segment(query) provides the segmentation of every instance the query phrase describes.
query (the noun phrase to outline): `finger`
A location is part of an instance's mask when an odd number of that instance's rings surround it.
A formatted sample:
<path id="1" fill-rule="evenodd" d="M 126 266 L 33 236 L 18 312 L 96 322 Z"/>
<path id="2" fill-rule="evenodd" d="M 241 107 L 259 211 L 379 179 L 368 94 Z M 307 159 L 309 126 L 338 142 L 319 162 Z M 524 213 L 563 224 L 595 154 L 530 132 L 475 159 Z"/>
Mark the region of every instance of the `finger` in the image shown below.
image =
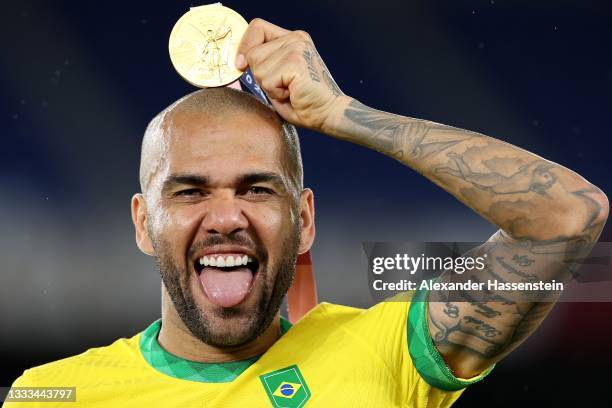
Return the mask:
<path id="1" fill-rule="evenodd" d="M 268 65 L 265 70 L 259 70 L 257 76 L 254 75 L 256 80 L 262 88 L 271 99 L 284 100 L 289 97 L 289 92 L 288 85 L 295 76 L 295 68 L 290 66 L 289 64 L 283 64 L 283 59 L 281 55 L 275 64 Z"/>
<path id="2" fill-rule="evenodd" d="M 280 53 L 284 53 L 285 38 L 278 38 L 278 39 L 252 47 L 249 51 L 244 54 L 249 67 L 254 71 L 258 69 L 260 66 L 267 65 L 271 59 L 276 59 L 276 55 Z"/>
<path id="3" fill-rule="evenodd" d="M 245 55 L 249 66 L 253 72 L 255 76 L 263 75 L 270 70 L 270 67 L 274 67 L 282 64 L 284 58 L 291 58 L 291 54 L 300 49 L 299 44 L 291 44 L 301 40 L 292 33 L 267 43 L 254 47 Z"/>
<path id="4" fill-rule="evenodd" d="M 299 119 L 295 113 L 289 100 L 280 101 L 272 99 L 271 102 L 276 111 L 282 118 L 288 122 L 293 123 L 298 123 L 298 119 Z"/>
<path id="5" fill-rule="evenodd" d="M 277 26 L 262 19 L 257 18 L 252 20 L 244 34 L 238 47 L 236 59 L 236 67 L 241 70 L 247 69 L 247 62 L 245 56 L 250 49 L 254 47 L 276 39 L 289 33 L 290 31 Z"/>
<path id="6" fill-rule="evenodd" d="M 278 48 L 270 52 L 263 52 L 259 55 L 251 56 L 252 54 L 259 53 L 260 48 L 265 47 L 273 43 L 267 43 L 253 49 L 248 55 L 249 65 L 257 82 L 268 95 L 271 99 L 283 100 L 289 97 L 288 83 L 299 73 L 299 59 L 295 58 L 294 52 L 288 47 Z"/>
<path id="7" fill-rule="evenodd" d="M 283 81 L 282 77 L 277 77 L 272 80 L 265 80 L 266 85 L 261 85 L 261 87 L 265 92 L 268 97 L 272 100 L 279 101 L 284 101 L 288 99 L 290 95 L 288 88 L 283 86 Z"/>
<path id="8" fill-rule="evenodd" d="M 304 65 L 303 54 L 305 39 L 301 32 L 295 31 L 277 39 L 255 47 L 250 50 L 246 56 L 249 65 L 256 80 L 272 98 L 281 100 L 287 97 L 287 80 L 294 77 L 300 73 L 300 69 Z"/>

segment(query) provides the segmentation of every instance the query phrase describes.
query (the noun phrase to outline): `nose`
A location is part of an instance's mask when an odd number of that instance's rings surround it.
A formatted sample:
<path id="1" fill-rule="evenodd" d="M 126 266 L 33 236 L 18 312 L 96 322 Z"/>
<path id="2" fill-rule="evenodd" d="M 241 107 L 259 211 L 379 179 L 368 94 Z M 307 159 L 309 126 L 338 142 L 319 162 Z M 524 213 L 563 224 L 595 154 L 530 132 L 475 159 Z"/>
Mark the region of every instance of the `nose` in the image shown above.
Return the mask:
<path id="1" fill-rule="evenodd" d="M 233 194 L 228 194 L 220 197 L 214 197 L 209 200 L 206 214 L 202 222 L 202 228 L 208 233 L 216 233 L 226 235 L 248 228 L 248 222 L 240 206 L 238 201 L 234 198 Z"/>

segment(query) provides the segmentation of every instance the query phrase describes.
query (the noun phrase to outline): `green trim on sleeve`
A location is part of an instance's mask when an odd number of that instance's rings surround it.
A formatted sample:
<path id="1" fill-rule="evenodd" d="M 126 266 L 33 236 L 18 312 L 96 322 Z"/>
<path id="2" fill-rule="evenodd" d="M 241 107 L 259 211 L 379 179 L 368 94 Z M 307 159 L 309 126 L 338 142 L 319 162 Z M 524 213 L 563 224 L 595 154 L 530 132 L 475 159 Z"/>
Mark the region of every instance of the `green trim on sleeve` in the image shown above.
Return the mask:
<path id="1" fill-rule="evenodd" d="M 478 376 L 468 379 L 457 378 L 448 367 L 433 343 L 428 326 L 427 310 L 429 290 L 418 290 L 415 294 L 409 309 L 407 329 L 409 354 L 416 369 L 420 376 L 431 386 L 447 391 L 455 391 L 460 390 L 483 379 L 490 373 L 494 366 L 493 365 Z"/>

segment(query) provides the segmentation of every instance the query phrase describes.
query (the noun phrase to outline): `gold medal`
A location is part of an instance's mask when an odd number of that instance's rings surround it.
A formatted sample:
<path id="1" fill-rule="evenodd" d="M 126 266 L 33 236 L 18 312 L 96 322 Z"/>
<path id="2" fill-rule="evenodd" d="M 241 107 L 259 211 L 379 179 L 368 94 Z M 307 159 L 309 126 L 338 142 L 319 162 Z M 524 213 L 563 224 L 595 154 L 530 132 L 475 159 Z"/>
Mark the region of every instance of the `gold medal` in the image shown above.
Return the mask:
<path id="1" fill-rule="evenodd" d="M 172 63 L 177 72 L 188 82 L 197 87 L 213 87 L 224 86 L 237 80 L 243 73 L 235 67 L 235 59 L 238 46 L 248 24 L 240 15 L 231 9 L 223 6 L 219 3 L 193 7 L 178 20 L 171 31 L 169 42 L 169 52 Z"/>

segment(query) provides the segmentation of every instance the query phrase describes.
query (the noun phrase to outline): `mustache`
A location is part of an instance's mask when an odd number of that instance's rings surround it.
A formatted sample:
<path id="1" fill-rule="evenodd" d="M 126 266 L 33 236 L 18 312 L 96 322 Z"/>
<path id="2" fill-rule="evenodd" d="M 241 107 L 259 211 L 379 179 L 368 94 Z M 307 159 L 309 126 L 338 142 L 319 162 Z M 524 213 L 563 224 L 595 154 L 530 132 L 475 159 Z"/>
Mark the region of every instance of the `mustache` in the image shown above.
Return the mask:
<path id="1" fill-rule="evenodd" d="M 242 233 L 234 233 L 236 234 L 225 235 L 217 234 L 208 236 L 192 245 L 188 252 L 188 259 L 192 259 L 195 253 L 209 247 L 217 245 L 235 245 L 244 247 L 254 252 L 256 255 L 259 261 L 264 261 L 267 257 L 267 253 L 261 244 L 258 244 L 246 234 Z"/>

